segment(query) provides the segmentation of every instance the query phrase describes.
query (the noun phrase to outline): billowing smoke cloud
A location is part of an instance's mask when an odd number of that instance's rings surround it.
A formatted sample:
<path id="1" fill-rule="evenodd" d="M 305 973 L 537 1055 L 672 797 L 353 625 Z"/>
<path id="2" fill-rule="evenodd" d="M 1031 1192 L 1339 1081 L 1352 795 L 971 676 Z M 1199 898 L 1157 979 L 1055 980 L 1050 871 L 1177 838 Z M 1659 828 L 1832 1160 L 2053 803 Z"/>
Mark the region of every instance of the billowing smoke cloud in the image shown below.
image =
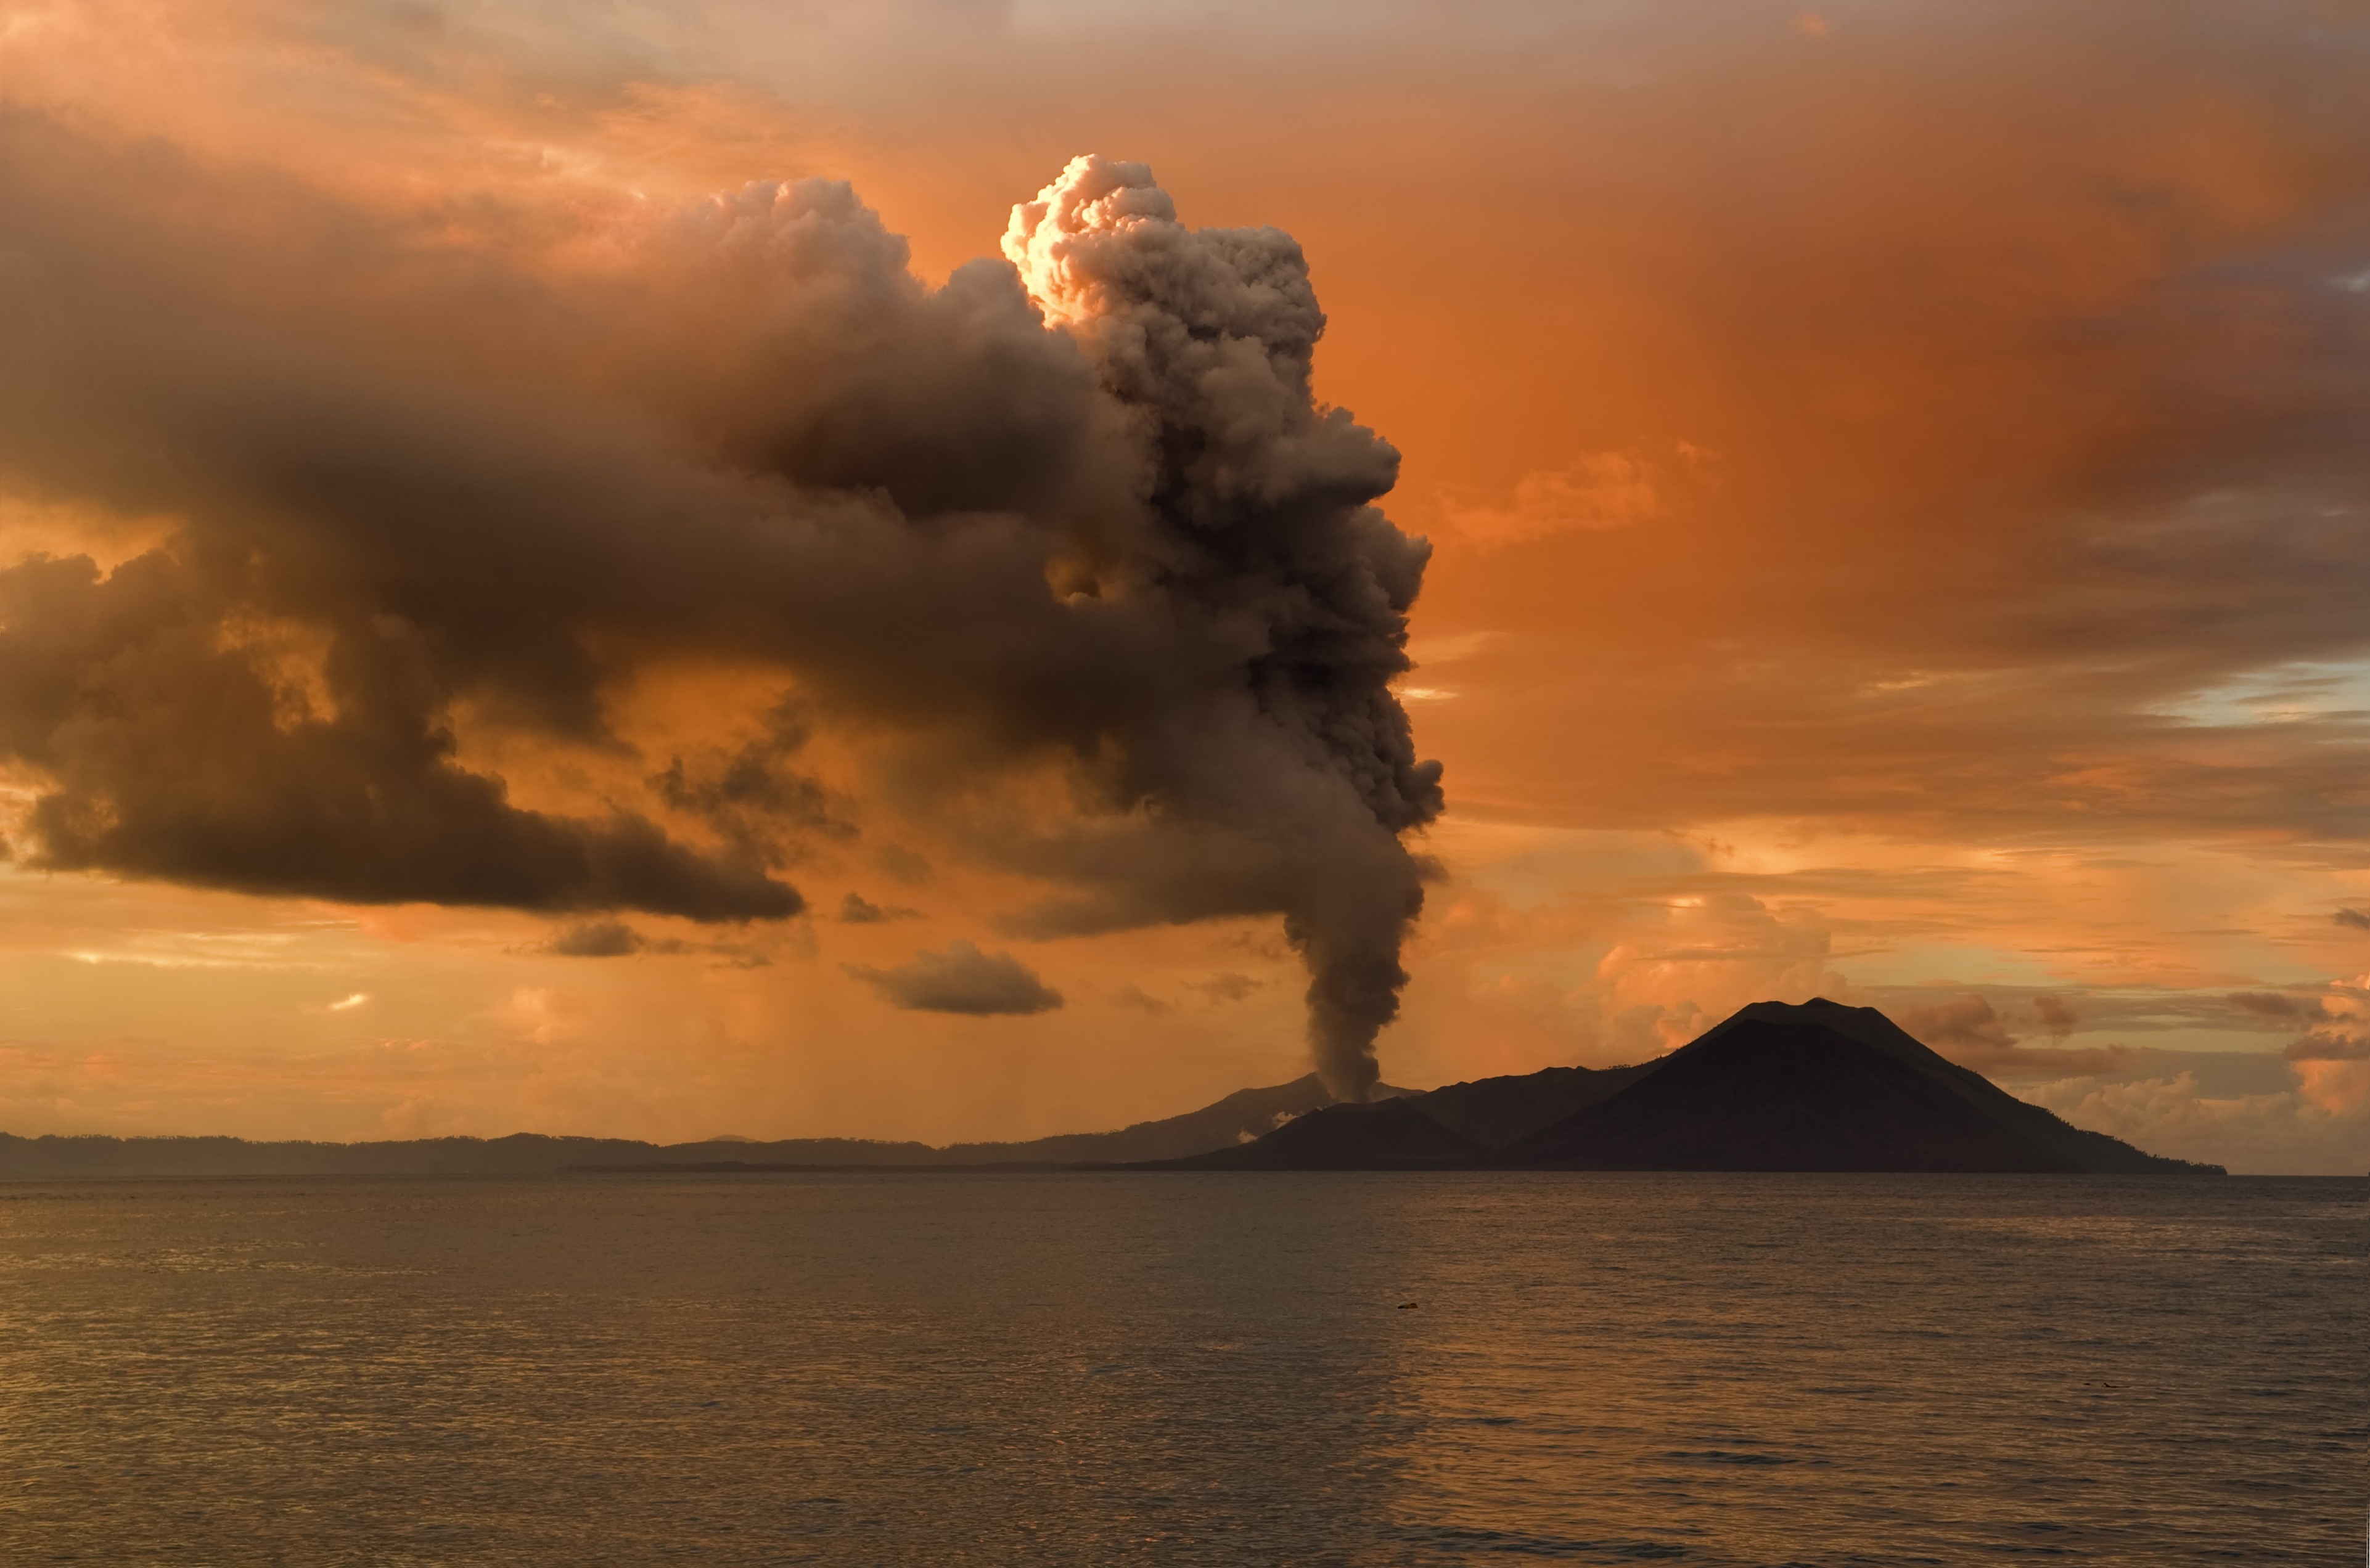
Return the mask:
<path id="1" fill-rule="evenodd" d="M 1398 837 L 1441 809 L 1440 767 L 1416 760 L 1408 720 L 1386 683 L 1405 669 L 1405 616 L 1420 587 L 1426 552 L 1367 506 L 1393 484 L 1398 454 L 1340 410 L 1318 411 L 1310 389 L 1314 347 L 1324 325 L 1298 245 L 1275 229 L 1187 231 L 1145 166 L 1085 156 L 1014 213 L 1003 247 L 1049 320 L 1067 325 L 1147 454 L 1144 546 L 1124 553 L 1099 540 L 1082 559 L 1078 591 L 1159 599 L 1172 614 L 1230 624 L 1245 655 L 1234 690 L 1214 690 L 1148 737 L 1143 759 L 1163 772 L 1162 795 L 1270 852 L 1256 878 L 1288 868 L 1294 882 L 1269 889 L 1310 970 L 1310 1036 L 1319 1070 L 1335 1094 L 1362 1100 L 1376 1079 L 1372 1042 L 1398 1009 L 1400 941 L 1422 901 L 1418 869 Z"/>
<path id="2" fill-rule="evenodd" d="M 907 964 L 890 969 L 849 964 L 847 973 L 873 987 L 890 1004 L 903 1009 L 984 1016 L 1035 1014 L 1062 1007 L 1064 999 L 1008 953 L 983 953 L 974 944 L 958 940 L 942 952 L 923 951 Z"/>
<path id="3" fill-rule="evenodd" d="M 804 901 L 783 875 L 812 842 L 857 830 L 801 759 L 810 726 L 848 720 L 907 738 L 901 794 L 964 826 L 974 855 L 1060 889 L 1009 923 L 1038 937 L 1226 916 L 1277 914 L 1310 969 L 1310 1039 L 1329 1086 L 1358 1098 L 1375 1082 L 1374 1036 L 1397 1011 L 1399 943 L 1421 905 L 1423 864 L 1400 841 L 1441 809 L 1437 765 L 1421 763 L 1391 692 L 1427 553 L 1371 507 L 1396 477 L 1392 449 L 1310 395 L 1311 353 L 1323 325 L 1297 246 L 1275 230 L 1188 231 L 1143 166 L 1082 157 L 1015 215 L 1004 260 L 972 262 L 933 291 L 912 276 L 904 246 L 840 183 L 760 184 L 676 212 L 624 211 L 593 222 L 481 203 L 389 218 L 276 177 L 202 167 L 24 118 L 0 183 L 11 223 L 0 276 L 0 478 L 18 492 L 120 516 L 170 517 L 170 538 L 115 567 L 35 555 L 0 569 L 0 752 L 39 781 L 19 850 L 34 864 L 254 891 L 742 921 L 793 916 Z M 700 658 L 778 670 L 797 700 L 748 715 L 761 738 L 737 751 L 648 759 L 643 795 L 581 818 L 522 807 L 456 738 L 476 728 L 617 752 L 613 699 L 639 670 Z M 984 805 L 996 778 L 1059 771 L 1077 808 L 1051 819 Z"/>

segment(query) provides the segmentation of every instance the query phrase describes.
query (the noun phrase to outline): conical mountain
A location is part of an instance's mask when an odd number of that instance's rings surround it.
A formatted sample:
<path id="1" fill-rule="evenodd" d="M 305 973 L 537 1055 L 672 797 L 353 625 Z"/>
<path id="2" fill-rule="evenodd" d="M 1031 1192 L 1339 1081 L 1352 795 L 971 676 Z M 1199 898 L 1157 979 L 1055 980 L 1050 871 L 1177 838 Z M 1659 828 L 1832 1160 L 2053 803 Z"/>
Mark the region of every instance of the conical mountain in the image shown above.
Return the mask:
<path id="1" fill-rule="evenodd" d="M 2080 1130 L 1940 1057 L 1877 1012 L 1817 999 L 1805 1004 L 1753 1003 L 1671 1056 L 1621 1093 L 1571 1115 L 1503 1151 L 1495 1163 L 1536 1168 L 1644 1170 L 2140 1173 L 2215 1169 L 2155 1157 L 2105 1135 Z"/>

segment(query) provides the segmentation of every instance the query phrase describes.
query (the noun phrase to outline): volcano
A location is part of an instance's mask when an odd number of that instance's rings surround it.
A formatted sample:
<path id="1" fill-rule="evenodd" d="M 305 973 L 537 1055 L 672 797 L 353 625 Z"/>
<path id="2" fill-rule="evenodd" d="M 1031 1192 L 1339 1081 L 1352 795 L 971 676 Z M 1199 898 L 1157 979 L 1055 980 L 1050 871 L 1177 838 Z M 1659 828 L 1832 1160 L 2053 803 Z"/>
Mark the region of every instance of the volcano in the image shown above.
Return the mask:
<path id="1" fill-rule="evenodd" d="M 1620 1093 L 1574 1113 L 1503 1150 L 1493 1163 L 1522 1168 L 1623 1170 L 2032 1173 L 2157 1173 L 2219 1171 L 2152 1155 L 2103 1134 L 2081 1130 L 1939 1055 L 1877 1012 L 1816 999 L 1801 1004 L 1753 1003 L 1660 1062 Z"/>
<path id="2" fill-rule="evenodd" d="M 1750 1004 L 1685 1047 L 1655 1062 L 1613 1070 L 1562 1069 L 1459 1084 L 1379 1104 L 1330 1105 L 1296 1117 L 1252 1142 L 1136 1168 L 1191 1170 L 1536 1169 L 1671 1171 L 2134 1173 L 2219 1173 L 2221 1169 L 2151 1155 L 2114 1138 L 2077 1128 L 1934 1052 L 1876 1011 L 1817 999 L 1798 1005 L 1771 1001 Z"/>

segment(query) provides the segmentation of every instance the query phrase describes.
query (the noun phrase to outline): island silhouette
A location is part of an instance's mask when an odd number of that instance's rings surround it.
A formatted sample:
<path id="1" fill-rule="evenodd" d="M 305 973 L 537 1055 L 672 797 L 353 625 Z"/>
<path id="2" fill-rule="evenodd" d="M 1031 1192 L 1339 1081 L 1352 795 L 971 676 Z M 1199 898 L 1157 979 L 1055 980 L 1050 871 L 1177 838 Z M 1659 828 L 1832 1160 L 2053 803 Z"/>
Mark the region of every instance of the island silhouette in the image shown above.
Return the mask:
<path id="1" fill-rule="evenodd" d="M 0 1177 L 613 1173 L 743 1173 L 788 1171 L 1091 1169 L 1147 1171 L 1513 1170 L 2136 1173 L 2223 1173 L 2223 1168 L 2156 1156 L 2106 1135 L 2080 1129 L 1932 1051 L 1876 1010 L 1814 999 L 1804 1003 L 1753 1002 L 1681 1049 L 1646 1064 L 1602 1069 L 1567 1067 L 1455 1083 L 1421 1093 L 1381 1084 L 1366 1103 L 1335 1104 L 1314 1073 L 1286 1084 L 1241 1091 L 1193 1112 L 1105 1132 L 949 1146 L 854 1139 L 718 1139 L 685 1144 L 535 1135 L 339 1143 L 205 1138 L 0 1137 Z"/>
<path id="2" fill-rule="evenodd" d="M 2077 1128 L 1933 1051 L 1877 1011 L 1818 999 L 1803 1003 L 1754 1002 L 1685 1047 L 1651 1064 L 1552 1080 L 1526 1102 L 1513 1079 L 1478 1081 L 1394 1102 L 1321 1107 L 1245 1146 L 1152 1163 L 1166 1169 L 1494 1169 L 1767 1172 L 2219 1173 L 2224 1169 L 2153 1155 L 2107 1135 Z M 1526 1104 L 1551 1114 L 1526 1119 Z"/>

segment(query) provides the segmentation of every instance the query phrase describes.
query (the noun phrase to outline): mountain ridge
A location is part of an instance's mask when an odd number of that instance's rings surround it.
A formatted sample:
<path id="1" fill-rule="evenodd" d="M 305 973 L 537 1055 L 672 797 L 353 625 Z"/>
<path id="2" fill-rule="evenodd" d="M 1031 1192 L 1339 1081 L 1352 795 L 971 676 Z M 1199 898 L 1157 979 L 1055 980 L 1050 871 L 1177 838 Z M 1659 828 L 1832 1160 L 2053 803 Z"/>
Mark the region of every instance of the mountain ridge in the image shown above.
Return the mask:
<path id="1" fill-rule="evenodd" d="M 1313 1073 L 1283 1084 L 1242 1090 L 1192 1111 L 1099 1132 L 946 1145 L 861 1139 L 755 1139 L 719 1138 L 679 1144 L 534 1134 L 347 1143 L 246 1140 L 229 1138 L 0 1137 L 0 1178 L 546 1174 L 561 1171 L 731 1173 L 773 1170 L 1104 1168 L 1155 1170 L 1483 1169 L 1847 1170 L 2172 1173 L 2222 1170 L 2152 1155 L 2106 1135 L 2077 1128 L 1934 1052 L 1877 1011 L 1815 999 L 1804 1003 L 1753 1002 L 1666 1057 L 1622 1068 L 1565 1067 L 1464 1082 L 1421 1093 L 1384 1085 L 1379 1101 L 1336 1105 Z"/>
<path id="2" fill-rule="evenodd" d="M 522 1132 L 491 1139 L 461 1136 L 337 1142 L 319 1140 L 250 1140 L 221 1136 L 0 1135 L 0 1178 L 540 1174 L 571 1169 L 949 1168 L 1112 1163 L 1168 1159 L 1249 1141 L 1292 1117 L 1333 1103 L 1314 1072 L 1286 1083 L 1240 1090 L 1192 1111 L 1104 1131 L 1059 1134 L 1035 1139 L 935 1146 L 913 1140 L 847 1139 L 753 1139 L 736 1136 L 674 1144 Z M 1382 1084 L 1384 1099 L 1412 1093 Z"/>

